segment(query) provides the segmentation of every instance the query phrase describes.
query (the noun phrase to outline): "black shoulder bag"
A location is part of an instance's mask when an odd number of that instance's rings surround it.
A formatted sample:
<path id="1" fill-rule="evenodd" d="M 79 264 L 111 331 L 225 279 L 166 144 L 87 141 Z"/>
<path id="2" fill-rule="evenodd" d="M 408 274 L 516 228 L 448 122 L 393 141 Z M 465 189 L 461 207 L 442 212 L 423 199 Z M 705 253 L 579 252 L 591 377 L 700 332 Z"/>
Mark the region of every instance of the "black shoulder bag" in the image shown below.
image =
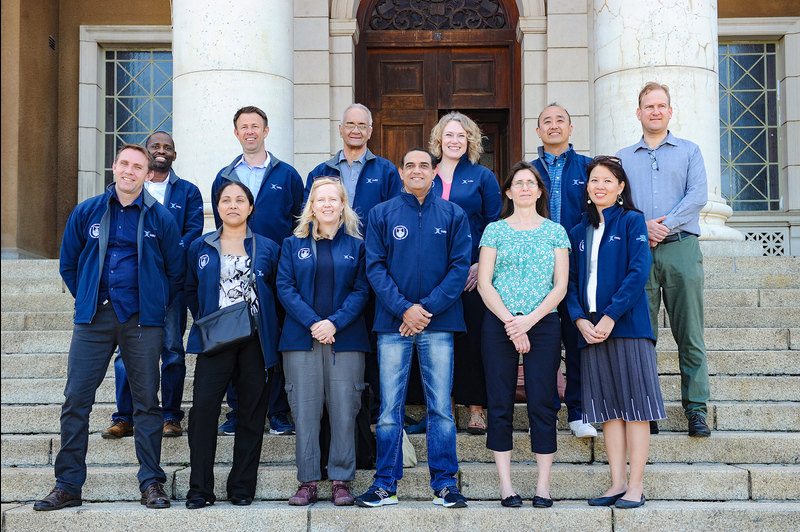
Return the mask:
<path id="1" fill-rule="evenodd" d="M 257 331 L 257 318 L 251 314 L 250 305 L 245 295 L 245 300 L 233 304 L 202 317 L 194 322 L 198 329 L 202 348 L 202 354 L 210 356 L 215 355 L 250 340 Z M 254 278 L 256 250 L 255 236 L 253 234 L 252 243 L 252 257 L 246 293 L 251 288 L 255 291 L 255 282 Z"/>

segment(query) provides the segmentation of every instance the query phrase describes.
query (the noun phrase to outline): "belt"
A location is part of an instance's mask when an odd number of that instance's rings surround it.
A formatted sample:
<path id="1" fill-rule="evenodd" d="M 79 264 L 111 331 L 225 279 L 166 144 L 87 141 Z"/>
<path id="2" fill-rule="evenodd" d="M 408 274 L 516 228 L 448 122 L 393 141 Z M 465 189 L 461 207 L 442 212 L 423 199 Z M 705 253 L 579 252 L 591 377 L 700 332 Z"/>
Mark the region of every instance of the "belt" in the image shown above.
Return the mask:
<path id="1" fill-rule="evenodd" d="M 684 239 L 691 236 L 697 236 L 692 233 L 684 231 L 680 231 L 680 232 L 667 235 L 659 244 L 665 244 Z"/>

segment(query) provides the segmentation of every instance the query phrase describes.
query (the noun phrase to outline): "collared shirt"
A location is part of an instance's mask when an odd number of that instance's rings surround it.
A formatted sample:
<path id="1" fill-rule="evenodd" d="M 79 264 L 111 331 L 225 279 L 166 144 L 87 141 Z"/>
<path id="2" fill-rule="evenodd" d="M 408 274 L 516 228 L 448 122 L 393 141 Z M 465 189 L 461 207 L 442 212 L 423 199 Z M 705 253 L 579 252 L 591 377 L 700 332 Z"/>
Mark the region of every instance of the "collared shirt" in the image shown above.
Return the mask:
<path id="1" fill-rule="evenodd" d="M 367 154 L 366 149 L 360 158 L 353 161 L 352 166 L 348 163 L 342 149 L 338 154 L 338 161 L 337 166 L 340 172 L 341 181 L 347 193 L 348 198 L 348 202 L 352 208 L 359 177 L 365 163 Z"/>
<path id="2" fill-rule="evenodd" d="M 267 168 L 269 167 L 271 157 L 267 151 L 265 161 L 261 165 L 249 166 L 243 156 L 235 165 L 234 169 L 240 181 L 249 188 L 254 197 L 257 197 L 260 189 L 263 183 Z"/>
<path id="3" fill-rule="evenodd" d="M 668 132 L 667 137 L 654 149 L 650 149 L 642 138 L 638 143 L 620 150 L 617 155 L 621 160 L 631 184 L 631 190 L 635 206 L 643 212 L 647 221 L 666 216 L 663 222 L 671 234 L 684 231 L 700 236 L 699 215 L 700 211 L 706 204 L 708 197 L 706 172 L 702 155 L 698 146 L 690 141 L 678 138 Z"/>
<path id="4" fill-rule="evenodd" d="M 170 171 L 164 181 L 160 182 L 147 181 L 144 183 L 144 187 L 147 191 L 152 196 L 164 206 L 165 201 L 165 197 L 166 191 L 171 173 Z"/>
<path id="5" fill-rule="evenodd" d="M 561 208 L 562 204 L 561 189 L 561 179 L 563 170 L 566 163 L 568 150 L 557 156 L 544 151 L 543 147 L 539 147 L 539 155 L 546 164 L 550 178 L 549 203 L 550 215 L 550 219 L 557 223 L 561 223 Z"/>
<path id="6" fill-rule="evenodd" d="M 137 242 L 139 220 L 143 204 L 143 195 L 141 194 L 129 205 L 123 207 L 118 201 L 116 190 L 112 190 L 109 202 L 110 220 L 108 241 L 98 293 L 98 303 L 102 304 L 110 300 L 119 321 L 124 323 L 139 311 L 138 247 Z"/>

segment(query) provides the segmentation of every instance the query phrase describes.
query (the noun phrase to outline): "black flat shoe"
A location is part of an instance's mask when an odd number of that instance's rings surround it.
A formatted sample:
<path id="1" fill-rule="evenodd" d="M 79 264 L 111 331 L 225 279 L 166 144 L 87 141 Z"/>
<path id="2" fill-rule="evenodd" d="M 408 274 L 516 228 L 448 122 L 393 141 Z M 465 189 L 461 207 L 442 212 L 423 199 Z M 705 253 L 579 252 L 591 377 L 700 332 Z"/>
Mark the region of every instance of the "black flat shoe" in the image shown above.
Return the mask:
<path id="1" fill-rule="evenodd" d="M 535 496 L 532 502 L 534 508 L 547 508 L 552 507 L 553 503 L 552 499 L 538 496 Z"/>
<path id="2" fill-rule="evenodd" d="M 204 508 L 207 506 L 213 505 L 213 502 L 208 501 L 202 497 L 194 497 L 187 500 L 185 505 L 187 509 L 199 509 Z"/>
<path id="3" fill-rule="evenodd" d="M 252 499 L 248 498 L 238 497 L 231 497 L 229 502 L 233 505 L 240 506 L 246 506 L 251 504 L 252 503 Z"/>
<path id="4" fill-rule="evenodd" d="M 649 424 L 650 430 L 650 435 L 659 434 L 659 429 L 657 421 L 650 421 Z"/>
<path id="5" fill-rule="evenodd" d="M 501 505 L 504 507 L 518 507 L 522 506 L 523 502 L 521 498 L 518 494 L 514 494 L 501 500 Z"/>
<path id="6" fill-rule="evenodd" d="M 610 496 L 593 498 L 588 500 L 588 504 L 591 506 L 612 506 L 627 492 L 623 492 L 618 494 Z"/>
<path id="7" fill-rule="evenodd" d="M 645 504 L 645 497 L 646 496 L 642 495 L 641 500 L 637 502 L 638 501 L 631 501 L 620 498 L 615 504 L 615 508 L 628 509 L 640 507 Z"/>

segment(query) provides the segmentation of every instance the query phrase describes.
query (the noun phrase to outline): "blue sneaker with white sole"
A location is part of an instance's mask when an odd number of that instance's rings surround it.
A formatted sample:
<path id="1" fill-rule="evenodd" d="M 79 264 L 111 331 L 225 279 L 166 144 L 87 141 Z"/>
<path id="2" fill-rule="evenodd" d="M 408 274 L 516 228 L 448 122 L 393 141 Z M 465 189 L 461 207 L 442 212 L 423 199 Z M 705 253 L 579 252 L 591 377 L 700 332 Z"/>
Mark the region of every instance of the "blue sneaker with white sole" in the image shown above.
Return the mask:
<path id="1" fill-rule="evenodd" d="M 395 492 L 391 492 L 373 485 L 366 492 L 355 499 L 355 504 L 362 507 L 374 507 L 398 504 L 398 500 Z"/>
<path id="2" fill-rule="evenodd" d="M 433 504 L 437 505 L 441 505 L 448 508 L 462 508 L 467 506 L 467 499 L 461 494 L 456 486 L 447 486 L 438 491 L 434 491 L 434 495 Z"/>

